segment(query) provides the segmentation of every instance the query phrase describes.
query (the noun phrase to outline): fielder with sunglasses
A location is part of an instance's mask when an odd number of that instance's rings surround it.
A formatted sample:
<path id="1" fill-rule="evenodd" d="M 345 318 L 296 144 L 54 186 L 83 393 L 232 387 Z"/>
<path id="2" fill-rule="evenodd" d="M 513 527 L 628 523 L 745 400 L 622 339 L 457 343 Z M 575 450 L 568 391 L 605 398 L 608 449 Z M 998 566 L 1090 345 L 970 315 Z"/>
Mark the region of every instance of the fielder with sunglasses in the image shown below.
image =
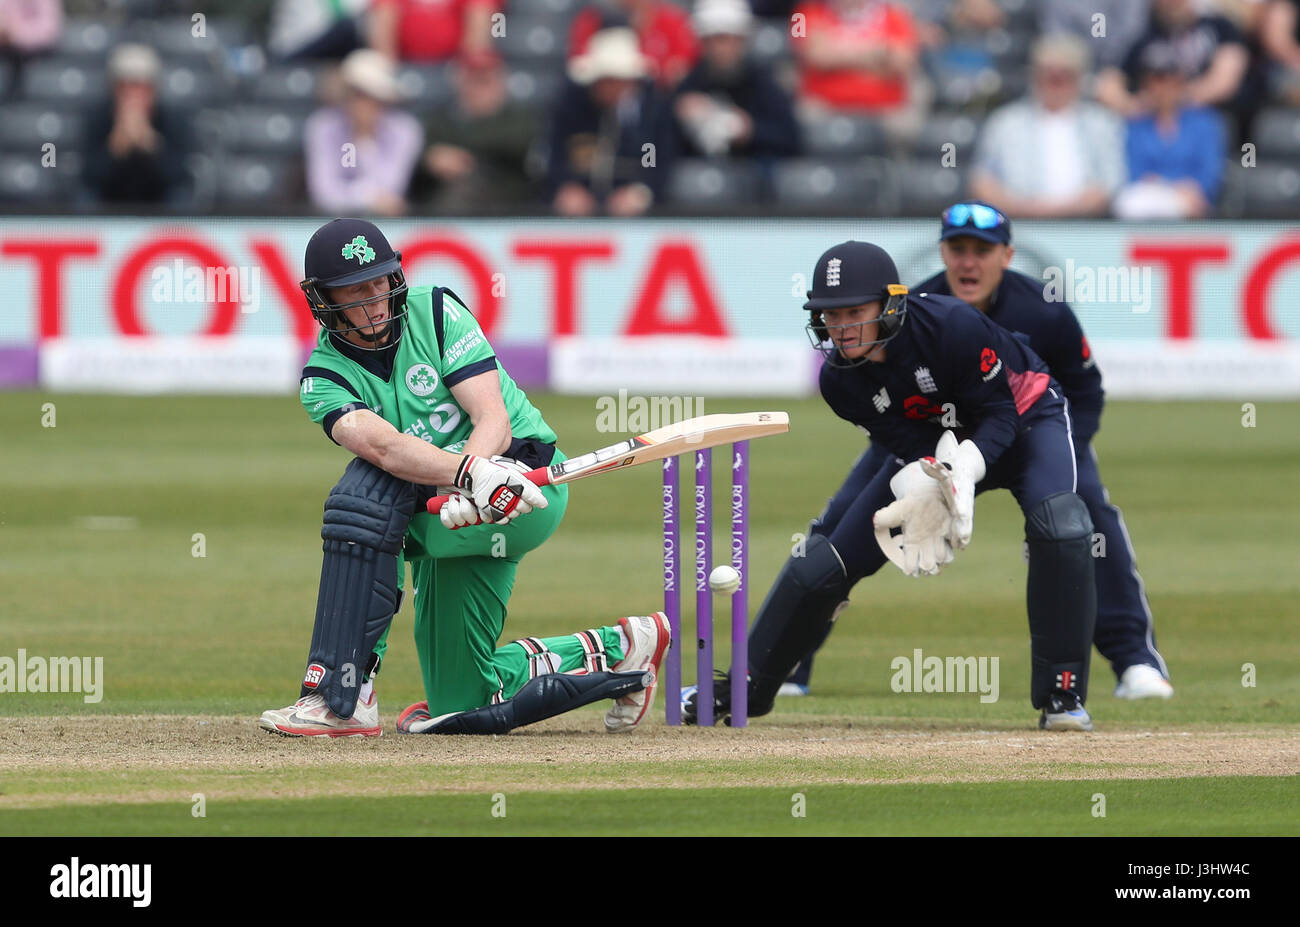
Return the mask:
<path id="1" fill-rule="evenodd" d="M 821 396 L 838 416 L 866 431 L 890 456 L 864 483 L 856 469 L 836 498 L 845 503 L 834 518 L 815 523 L 805 548 L 789 558 L 758 611 L 749 635 L 749 716 L 770 713 L 779 688 L 802 657 L 825 638 L 854 586 L 892 559 L 909 575 L 934 574 L 972 539 L 975 494 L 995 487 L 1010 490 L 1024 513 L 1029 559 L 1027 606 L 1031 637 L 1031 700 L 1044 730 L 1092 730 L 1092 721 L 1084 706 L 1095 615 L 1094 565 L 1090 550 L 1093 526 L 1085 503 L 1075 491 L 1077 479 L 1071 421 L 1063 391 L 1044 363 L 1025 343 L 965 302 L 951 296 L 908 293 L 890 256 L 876 245 L 851 240 L 829 249 L 818 260 L 804 309 L 811 313 L 807 331 L 824 360 L 820 375 Z M 715 718 L 729 717 L 729 685 L 715 686 Z M 683 689 L 683 721 L 697 719 L 697 690 Z M 877 529 L 899 530 L 897 537 L 877 539 Z"/>
<path id="2" fill-rule="evenodd" d="M 1065 302 L 1045 300 L 1042 282 L 1008 269 L 1014 255 L 1010 222 L 1001 212 L 984 202 L 957 203 L 942 214 L 940 251 L 945 270 L 915 286 L 915 291 L 955 296 L 980 310 L 1001 326 L 1026 338 L 1064 389 L 1073 426 L 1079 494 L 1086 502 L 1095 530 L 1106 539 L 1105 556 L 1096 558 L 1097 613 L 1094 644 L 1110 663 L 1118 681 L 1115 696 L 1127 699 L 1168 698 L 1173 695 L 1166 663 L 1156 648 L 1151 614 L 1125 523 L 1102 483 L 1091 442 L 1099 427 L 1103 404 L 1102 378 L 1076 316 Z M 885 447 L 875 440 L 854 467 L 851 476 L 820 517 L 813 530 L 824 530 L 838 521 L 856 494 L 891 457 Z M 800 664 L 783 690 L 784 694 L 806 694 L 809 690 L 814 649 Z"/>

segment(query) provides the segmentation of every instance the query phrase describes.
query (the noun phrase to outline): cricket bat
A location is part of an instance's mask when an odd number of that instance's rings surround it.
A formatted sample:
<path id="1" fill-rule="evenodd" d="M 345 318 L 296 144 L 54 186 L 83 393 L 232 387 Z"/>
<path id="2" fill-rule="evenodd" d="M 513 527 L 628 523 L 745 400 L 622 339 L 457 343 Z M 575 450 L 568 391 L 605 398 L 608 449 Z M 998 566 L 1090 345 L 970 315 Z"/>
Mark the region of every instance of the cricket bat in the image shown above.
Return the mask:
<path id="1" fill-rule="evenodd" d="M 690 451 L 783 433 L 789 430 L 788 414 L 784 412 L 751 412 L 731 414 L 713 414 L 687 419 L 574 458 L 546 467 L 534 469 L 527 474 L 528 479 L 538 486 L 559 485 L 614 470 L 680 455 Z M 450 496 L 437 496 L 427 500 L 427 510 L 436 515 Z"/>

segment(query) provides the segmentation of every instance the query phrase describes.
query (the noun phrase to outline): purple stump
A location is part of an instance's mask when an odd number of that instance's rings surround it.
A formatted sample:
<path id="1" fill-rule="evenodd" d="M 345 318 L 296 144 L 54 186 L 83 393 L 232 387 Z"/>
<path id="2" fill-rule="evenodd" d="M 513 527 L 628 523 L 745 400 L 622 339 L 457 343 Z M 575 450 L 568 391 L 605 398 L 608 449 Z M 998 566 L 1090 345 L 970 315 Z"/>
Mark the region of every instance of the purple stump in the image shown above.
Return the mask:
<path id="1" fill-rule="evenodd" d="M 712 593 L 708 581 L 712 561 L 711 450 L 706 448 L 695 450 L 695 483 L 694 500 L 695 522 L 695 550 L 696 620 L 698 643 L 697 660 L 698 726 L 712 726 L 714 722 Z"/>
<path id="2" fill-rule="evenodd" d="M 748 547 L 749 441 L 740 441 L 732 447 L 731 531 L 731 565 L 740 574 L 740 585 L 733 595 L 731 603 L 731 727 L 747 727 L 747 625 Z"/>
<path id="3" fill-rule="evenodd" d="M 663 569 L 664 611 L 671 626 L 671 646 L 664 658 L 667 662 L 664 672 L 663 693 L 665 700 L 667 725 L 681 725 L 681 650 L 680 587 L 681 563 L 679 548 L 679 527 L 680 509 L 677 496 L 677 458 L 670 457 L 663 460 Z"/>

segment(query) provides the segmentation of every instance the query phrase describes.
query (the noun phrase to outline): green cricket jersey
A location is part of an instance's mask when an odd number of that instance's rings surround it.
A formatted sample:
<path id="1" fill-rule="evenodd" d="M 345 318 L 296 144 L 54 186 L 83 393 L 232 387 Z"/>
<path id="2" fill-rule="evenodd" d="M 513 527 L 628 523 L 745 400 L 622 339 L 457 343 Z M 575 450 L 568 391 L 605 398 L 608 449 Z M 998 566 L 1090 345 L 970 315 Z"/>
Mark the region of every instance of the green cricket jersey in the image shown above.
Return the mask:
<path id="1" fill-rule="evenodd" d="M 557 436 L 498 361 L 472 313 L 452 294 L 428 286 L 409 289 L 403 335 L 388 359 L 388 353 L 345 349 L 323 330 L 303 372 L 299 397 L 310 418 L 329 431 L 340 416 L 356 409 L 368 408 L 402 431 L 450 452 L 461 451 L 473 425 L 450 391 L 457 382 L 496 369 L 512 432 L 511 454 L 534 467 L 564 458 L 553 446 Z M 417 510 L 410 523 L 397 572 L 398 587 L 405 587 L 405 560 L 412 561 L 414 630 L 428 702 L 439 714 L 486 705 L 493 696 L 509 697 L 534 674 L 528 651 L 514 645 L 497 649 L 520 559 L 545 541 L 557 528 L 567 507 L 568 487 L 544 486 L 549 505 L 506 525 L 484 524 L 450 532 L 433 515 Z M 583 666 L 583 649 L 573 635 L 551 642 L 564 671 Z M 611 627 L 597 629 L 613 660 L 621 659 L 619 631 Z M 374 649 L 381 658 L 387 653 L 387 630 Z M 437 295 L 443 293 L 439 317 Z"/>
<path id="2" fill-rule="evenodd" d="M 344 413 L 367 407 L 401 431 L 453 453 L 461 450 L 473 427 L 468 415 L 457 403 L 450 388 L 461 381 L 493 369 L 497 370 L 513 437 L 554 445 L 556 434 L 500 364 L 472 313 L 448 291 L 443 291 L 440 347 L 436 322 L 433 287 L 415 287 L 408 290 L 404 334 L 399 341 L 390 376 L 386 379 L 344 354 L 327 331 L 323 330 L 303 372 L 299 397 L 311 420 L 328 428 Z"/>

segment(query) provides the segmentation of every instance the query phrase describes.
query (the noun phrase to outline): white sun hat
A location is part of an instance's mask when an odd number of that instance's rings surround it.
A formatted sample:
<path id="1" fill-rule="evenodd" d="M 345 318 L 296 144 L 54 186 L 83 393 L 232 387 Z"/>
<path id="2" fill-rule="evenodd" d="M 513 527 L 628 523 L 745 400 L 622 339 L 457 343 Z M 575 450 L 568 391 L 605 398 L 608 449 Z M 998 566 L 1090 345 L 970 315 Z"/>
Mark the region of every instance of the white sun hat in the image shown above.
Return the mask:
<path id="1" fill-rule="evenodd" d="M 396 103 L 402 99 L 402 92 L 397 78 L 395 64 L 384 53 L 371 49 L 359 49 L 350 53 L 343 61 L 340 71 L 342 82 L 346 87 L 386 103 Z"/>
<path id="2" fill-rule="evenodd" d="M 699 0 L 691 20 L 697 36 L 704 38 L 715 35 L 732 35 L 747 36 L 751 30 L 753 18 L 749 4 L 743 0 Z"/>
<path id="3" fill-rule="evenodd" d="M 569 76 L 577 83 L 586 85 L 602 78 L 638 80 L 649 74 L 649 61 L 640 51 L 637 34 L 630 28 L 616 27 L 601 30 L 593 34 L 585 51 L 571 60 L 568 66 Z"/>

